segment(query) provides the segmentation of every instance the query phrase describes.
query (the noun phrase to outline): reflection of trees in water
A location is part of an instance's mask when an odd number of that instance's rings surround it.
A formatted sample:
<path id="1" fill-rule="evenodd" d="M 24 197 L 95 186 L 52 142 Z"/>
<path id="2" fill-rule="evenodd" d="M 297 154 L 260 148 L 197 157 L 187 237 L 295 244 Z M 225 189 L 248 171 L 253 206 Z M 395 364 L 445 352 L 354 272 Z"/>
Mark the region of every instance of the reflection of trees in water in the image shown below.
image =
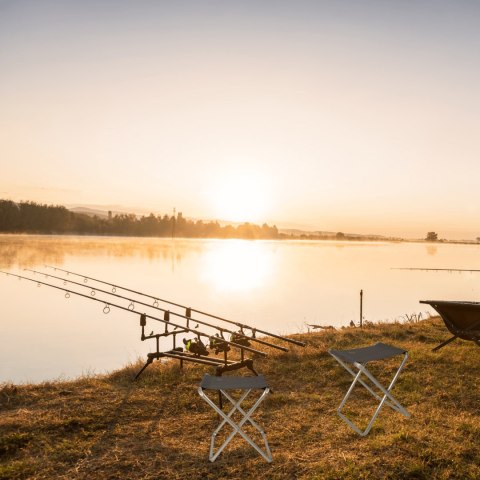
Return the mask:
<path id="1" fill-rule="evenodd" d="M 101 255 L 113 257 L 128 257 L 145 258 L 149 260 L 157 260 L 181 262 L 184 256 L 188 254 L 199 252 L 203 249 L 203 245 L 197 241 L 177 239 L 167 239 L 104 237 L 99 238 L 87 237 L 45 236 L 15 235 L 0 235 L 0 268 L 19 267 L 23 268 L 37 265 L 50 264 L 60 265 L 64 263 L 65 257 L 70 255 L 79 256 L 96 256 Z"/>
<path id="2" fill-rule="evenodd" d="M 427 254 L 431 256 L 435 256 L 437 253 L 438 247 L 434 245 L 428 245 L 427 244 L 426 249 Z"/>

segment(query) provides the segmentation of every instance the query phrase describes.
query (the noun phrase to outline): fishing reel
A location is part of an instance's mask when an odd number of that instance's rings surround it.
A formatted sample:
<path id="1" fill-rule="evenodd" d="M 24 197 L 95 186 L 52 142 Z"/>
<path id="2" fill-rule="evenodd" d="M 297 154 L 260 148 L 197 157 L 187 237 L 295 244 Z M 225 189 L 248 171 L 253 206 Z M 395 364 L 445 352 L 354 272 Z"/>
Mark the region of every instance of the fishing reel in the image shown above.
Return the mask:
<path id="1" fill-rule="evenodd" d="M 228 343 L 225 342 L 223 336 L 222 336 L 217 333 L 214 337 L 210 339 L 210 349 L 214 350 L 216 355 L 220 353 L 221 352 L 226 352 L 230 351 L 230 347 Z"/>
<path id="2" fill-rule="evenodd" d="M 238 331 L 240 332 L 232 332 L 230 339 L 231 342 L 243 346 L 249 347 L 251 344 L 248 338 L 247 338 L 242 330 Z"/>
<path id="3" fill-rule="evenodd" d="M 200 339 L 201 338 L 198 338 L 194 339 L 183 339 L 183 342 L 185 346 L 185 350 L 197 356 L 207 356 L 210 354 L 209 353 L 206 346 Z"/>

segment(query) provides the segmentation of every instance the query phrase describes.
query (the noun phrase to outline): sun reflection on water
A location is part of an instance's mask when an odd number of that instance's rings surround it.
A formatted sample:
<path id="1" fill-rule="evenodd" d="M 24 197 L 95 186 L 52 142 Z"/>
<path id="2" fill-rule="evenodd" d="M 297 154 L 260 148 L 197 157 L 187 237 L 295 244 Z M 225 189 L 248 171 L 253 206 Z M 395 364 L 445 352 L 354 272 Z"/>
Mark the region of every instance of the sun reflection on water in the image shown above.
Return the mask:
<path id="1" fill-rule="evenodd" d="M 273 253 L 271 248 L 267 248 L 263 242 L 252 242 L 240 240 L 215 242 L 205 254 L 203 258 L 202 269 L 203 280 L 209 283 L 218 291 L 238 292 L 252 290 L 266 285 L 273 274 Z"/>

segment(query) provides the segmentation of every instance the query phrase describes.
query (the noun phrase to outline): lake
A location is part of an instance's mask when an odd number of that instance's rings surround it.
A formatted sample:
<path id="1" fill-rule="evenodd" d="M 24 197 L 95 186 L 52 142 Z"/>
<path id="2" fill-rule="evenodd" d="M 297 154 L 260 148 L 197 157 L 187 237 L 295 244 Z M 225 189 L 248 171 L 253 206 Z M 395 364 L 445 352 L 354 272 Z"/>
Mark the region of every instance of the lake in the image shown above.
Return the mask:
<path id="1" fill-rule="evenodd" d="M 420 299 L 480 300 L 480 273 L 458 273 L 396 270 L 391 267 L 415 267 L 480 269 L 480 247 L 476 245 L 405 243 L 312 241 L 263 241 L 54 236 L 0 235 L 0 270 L 27 276 L 102 299 L 108 296 L 80 287 L 64 287 L 63 282 L 26 272 L 25 267 L 61 276 L 44 265 L 50 265 L 127 287 L 279 334 L 306 332 L 309 324 L 340 327 L 359 320 L 359 291 L 363 289 L 363 317 L 369 321 L 403 321 L 406 315 L 428 315 L 428 306 L 418 304 Z M 104 304 L 73 295 L 66 299 L 63 291 L 0 274 L 1 305 L 0 334 L 0 382 L 35 382 L 114 370 L 145 356 L 154 346 L 148 342 L 140 342 L 139 316 L 112 307 L 109 314 L 103 314 Z M 129 301 L 114 299 L 118 303 L 128 308 Z M 83 284 L 83 278 L 68 277 Z M 171 344 L 164 339 L 166 349 Z M 96 282 L 88 281 L 89 288 Z"/>

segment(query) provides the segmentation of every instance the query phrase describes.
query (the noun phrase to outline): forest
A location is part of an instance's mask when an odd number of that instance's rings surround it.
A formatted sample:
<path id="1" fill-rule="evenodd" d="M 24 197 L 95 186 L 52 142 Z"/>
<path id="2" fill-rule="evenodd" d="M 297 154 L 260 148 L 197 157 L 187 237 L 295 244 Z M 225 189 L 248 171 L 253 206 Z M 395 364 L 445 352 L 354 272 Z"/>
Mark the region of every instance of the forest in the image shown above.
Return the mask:
<path id="1" fill-rule="evenodd" d="M 9 200 L 0 200 L 0 233 L 58 234 L 103 235 L 156 237 L 216 238 L 269 239 L 282 238 L 276 226 L 269 227 L 266 223 L 261 226 L 249 223 L 244 223 L 236 226 L 230 225 L 221 226 L 217 221 L 205 222 L 201 220 L 187 220 L 180 212 L 175 216 L 150 214 L 145 216 L 140 216 L 133 214 L 114 214 L 108 211 L 108 216 L 103 217 L 70 211 L 65 206 L 40 204 L 32 201 L 16 202 Z"/>

